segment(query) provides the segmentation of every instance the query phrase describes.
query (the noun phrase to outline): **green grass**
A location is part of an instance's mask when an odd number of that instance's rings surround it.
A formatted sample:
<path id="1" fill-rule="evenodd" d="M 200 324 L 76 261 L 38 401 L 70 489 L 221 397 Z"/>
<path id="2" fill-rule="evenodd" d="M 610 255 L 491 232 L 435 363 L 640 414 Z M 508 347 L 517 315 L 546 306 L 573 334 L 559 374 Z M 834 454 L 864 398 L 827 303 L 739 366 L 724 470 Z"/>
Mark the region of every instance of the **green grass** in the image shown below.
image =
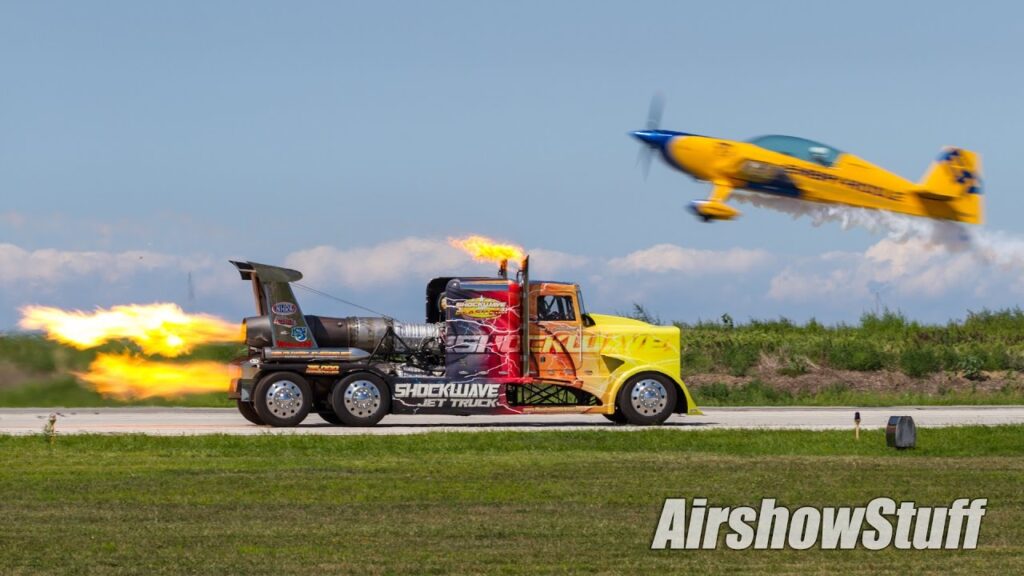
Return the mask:
<path id="1" fill-rule="evenodd" d="M 675 324 L 682 329 L 682 361 L 684 374 L 719 372 L 724 374 L 745 375 L 760 357 L 775 358 L 781 366 L 791 366 L 796 362 L 843 370 L 865 371 L 898 370 L 916 378 L 940 371 L 971 372 L 976 375 L 981 371 L 1024 370 L 1024 310 L 1014 308 L 1009 310 L 972 312 L 963 320 L 940 325 L 928 325 L 909 320 L 897 312 L 887 311 L 881 314 L 864 314 L 857 325 L 825 326 L 813 320 L 800 325 L 784 318 L 772 321 L 751 320 L 744 324 L 737 324 L 727 315 L 720 321 Z"/>
<path id="2" fill-rule="evenodd" d="M 1024 383 L 1006 384 L 997 390 L 985 392 L 974 390 L 957 390 L 941 389 L 935 393 L 893 390 L 856 390 L 840 382 L 816 391 L 796 390 L 773 386 L 755 379 L 737 386 L 728 386 L 723 383 L 715 383 L 690 388 L 699 406 L 859 406 L 980 405 L 1009 405 L 1024 404 Z"/>
<path id="3" fill-rule="evenodd" d="M 881 431 L 866 431 L 858 443 L 849 432 L 670 430 L 623 432 L 439 433 L 401 437 L 220 436 L 165 438 L 134 436 L 58 436 L 52 446 L 42 437 L 0 437 L 0 503 L 0 555 L 4 574 L 407 574 L 582 574 L 765 573 L 1012 573 L 1024 570 L 1024 427 L 919 429 L 919 449 L 901 452 L 885 449 Z M 917 505 L 943 505 L 960 496 L 990 498 L 977 551 L 649 551 L 649 545 L 664 497 L 700 497 L 722 505 L 757 504 L 762 497 L 776 497 L 785 505 L 861 505 L 878 496 L 917 501 Z"/>

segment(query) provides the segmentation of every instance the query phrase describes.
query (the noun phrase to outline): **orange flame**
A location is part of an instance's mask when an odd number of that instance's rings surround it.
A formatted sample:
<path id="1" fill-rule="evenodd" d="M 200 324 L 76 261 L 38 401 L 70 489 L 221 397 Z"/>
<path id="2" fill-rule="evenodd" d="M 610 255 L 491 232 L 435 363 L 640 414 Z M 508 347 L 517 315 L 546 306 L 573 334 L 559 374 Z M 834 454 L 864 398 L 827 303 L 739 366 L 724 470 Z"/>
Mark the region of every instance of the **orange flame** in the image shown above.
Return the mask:
<path id="1" fill-rule="evenodd" d="M 472 235 L 464 238 L 449 238 L 449 243 L 455 247 L 461 249 L 471 255 L 475 260 L 500 263 L 505 260 L 512 260 L 516 262 L 522 262 L 525 253 L 521 247 L 510 244 L 502 244 L 483 236 L 477 235 Z"/>
<path id="2" fill-rule="evenodd" d="M 48 338 L 82 349 L 94 347 L 113 340 L 126 339 L 140 346 L 144 353 L 173 357 L 190 352 L 196 345 L 214 342 L 235 342 L 241 340 L 241 329 L 239 325 L 211 315 L 185 313 L 178 305 L 170 303 L 157 303 L 146 305 L 122 305 L 89 313 L 81 311 L 67 311 L 52 307 L 28 306 L 21 309 L 22 317 L 18 325 L 24 329 L 45 331 Z"/>
<path id="3" fill-rule="evenodd" d="M 75 376 L 88 383 L 101 394 L 122 399 L 144 399 L 156 396 L 175 397 L 190 394 L 227 391 L 231 380 L 230 366 L 209 360 L 183 363 L 152 361 L 127 353 L 119 355 L 100 353 L 91 364 L 87 372 L 76 372 Z"/>

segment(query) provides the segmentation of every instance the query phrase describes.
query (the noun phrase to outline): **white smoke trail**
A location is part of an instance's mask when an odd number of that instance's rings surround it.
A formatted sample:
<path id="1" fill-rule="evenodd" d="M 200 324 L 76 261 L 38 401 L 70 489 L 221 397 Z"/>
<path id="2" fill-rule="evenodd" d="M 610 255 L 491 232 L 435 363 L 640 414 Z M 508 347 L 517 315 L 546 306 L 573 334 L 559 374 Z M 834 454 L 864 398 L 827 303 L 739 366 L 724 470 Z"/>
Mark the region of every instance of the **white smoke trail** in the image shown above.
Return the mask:
<path id="1" fill-rule="evenodd" d="M 882 211 L 840 205 L 816 203 L 786 197 L 745 192 L 736 192 L 732 196 L 739 202 L 788 214 L 795 219 L 807 216 L 815 227 L 830 223 L 839 223 L 843 230 L 861 228 L 875 234 L 884 234 L 888 239 L 898 242 L 912 240 L 924 240 L 929 244 L 955 253 L 971 248 L 973 234 L 962 223 L 914 217 Z"/>

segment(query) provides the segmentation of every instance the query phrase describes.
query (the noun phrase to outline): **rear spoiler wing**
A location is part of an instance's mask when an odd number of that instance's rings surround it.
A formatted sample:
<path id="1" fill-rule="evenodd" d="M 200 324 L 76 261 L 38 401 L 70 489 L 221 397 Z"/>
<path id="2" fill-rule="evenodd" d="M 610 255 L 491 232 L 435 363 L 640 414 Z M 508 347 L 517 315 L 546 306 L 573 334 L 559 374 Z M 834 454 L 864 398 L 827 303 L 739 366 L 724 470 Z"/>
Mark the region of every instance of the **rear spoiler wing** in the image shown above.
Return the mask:
<path id="1" fill-rule="evenodd" d="M 236 268 L 239 272 L 242 280 L 251 280 L 256 276 L 265 281 L 288 282 L 294 282 L 302 279 L 303 275 L 299 271 L 291 269 L 269 265 L 251 262 L 230 261 Z"/>
<path id="2" fill-rule="evenodd" d="M 251 282 L 258 315 L 266 317 L 264 321 L 270 325 L 274 348 L 295 348 L 306 349 L 318 347 L 298 303 L 290 284 L 302 279 L 302 274 L 297 270 L 252 262 L 229 261 L 239 272 L 242 280 Z"/>

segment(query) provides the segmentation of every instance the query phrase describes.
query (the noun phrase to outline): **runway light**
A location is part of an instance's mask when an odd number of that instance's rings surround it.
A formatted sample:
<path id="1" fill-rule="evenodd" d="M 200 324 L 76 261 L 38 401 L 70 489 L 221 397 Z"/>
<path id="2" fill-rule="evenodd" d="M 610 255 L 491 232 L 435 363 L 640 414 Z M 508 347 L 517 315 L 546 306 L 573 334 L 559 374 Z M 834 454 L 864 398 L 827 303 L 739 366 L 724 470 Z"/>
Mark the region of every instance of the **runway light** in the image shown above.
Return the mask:
<path id="1" fill-rule="evenodd" d="M 886 429 L 886 440 L 887 446 L 902 449 L 914 448 L 916 445 L 916 426 L 912 417 L 908 416 L 891 416 L 888 421 Z"/>

